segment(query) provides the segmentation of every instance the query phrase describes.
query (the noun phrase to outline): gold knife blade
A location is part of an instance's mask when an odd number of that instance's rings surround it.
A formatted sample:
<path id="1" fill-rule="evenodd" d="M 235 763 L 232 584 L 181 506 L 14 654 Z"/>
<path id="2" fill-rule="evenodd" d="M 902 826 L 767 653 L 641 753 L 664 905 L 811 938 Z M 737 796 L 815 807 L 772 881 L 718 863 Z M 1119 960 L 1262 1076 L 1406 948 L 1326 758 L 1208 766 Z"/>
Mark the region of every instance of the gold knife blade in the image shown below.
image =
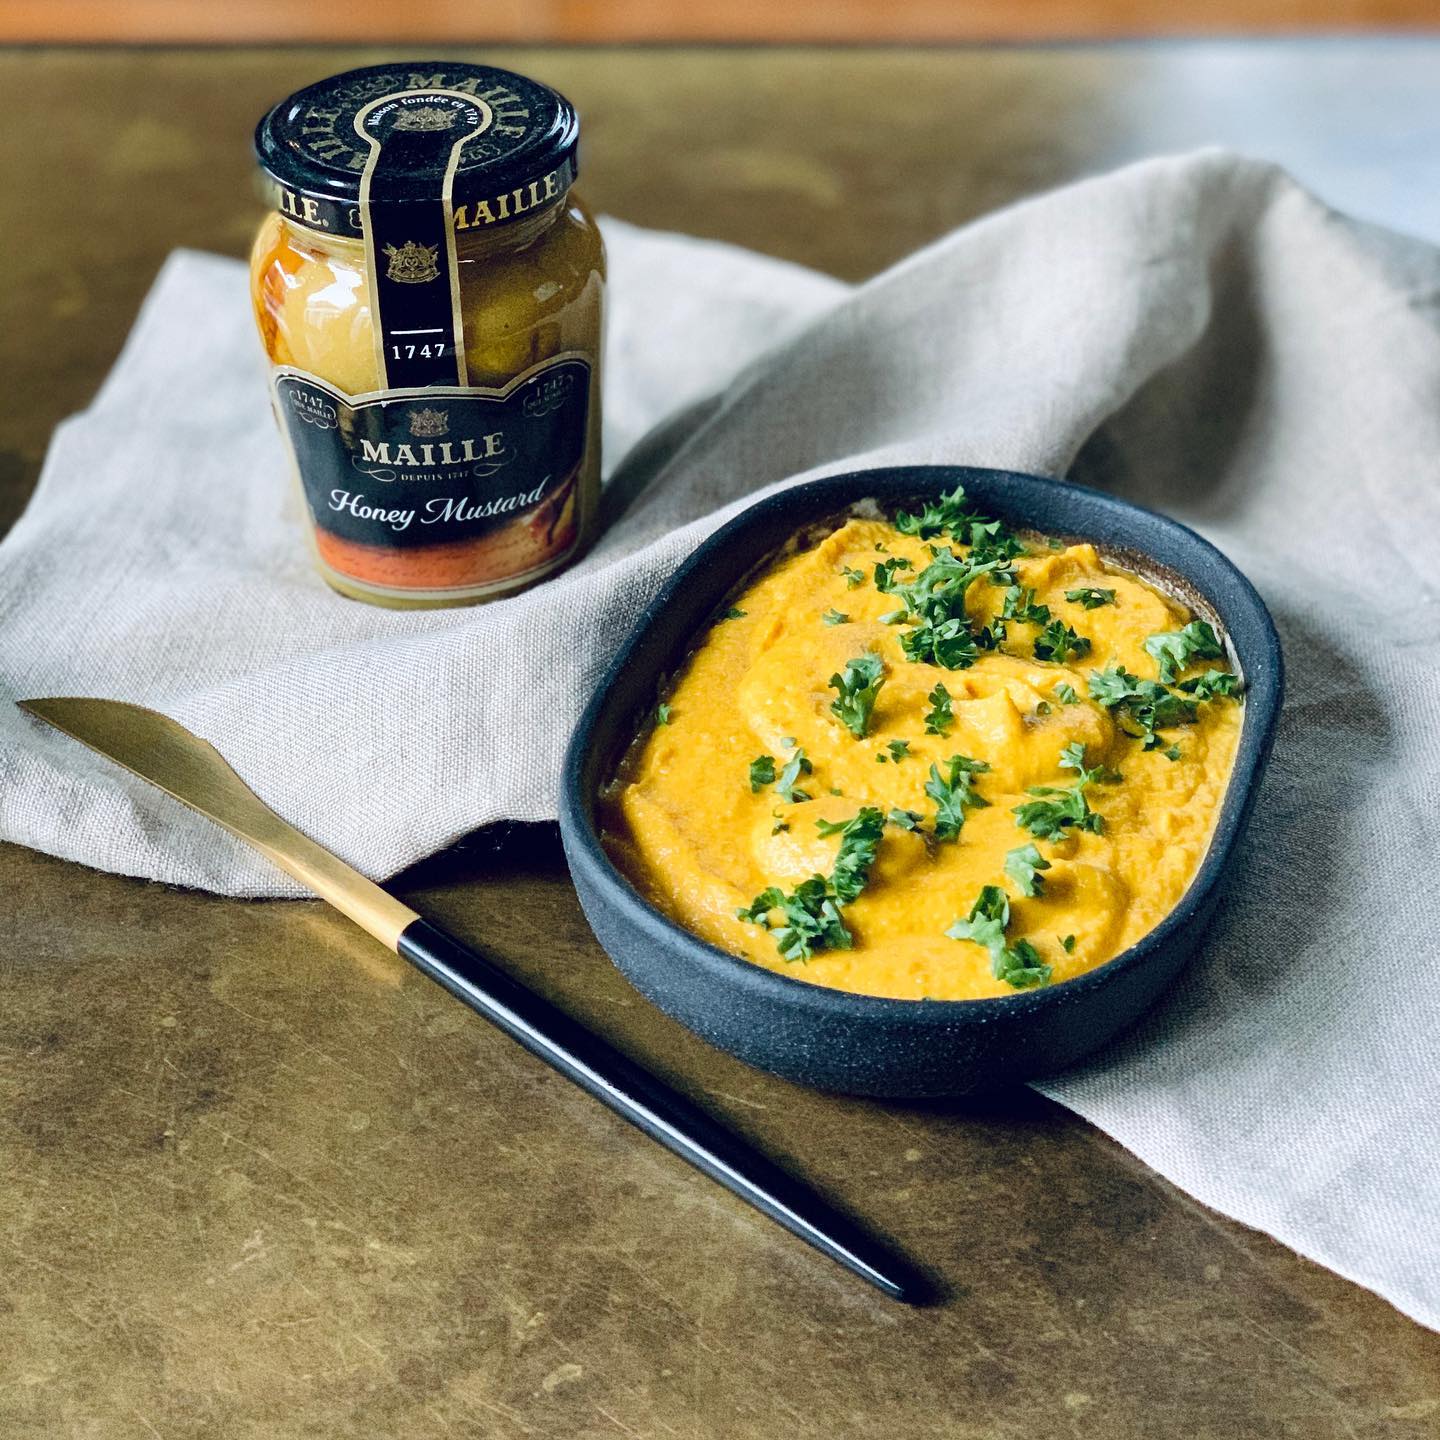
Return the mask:
<path id="1" fill-rule="evenodd" d="M 254 793 L 214 747 L 163 713 L 130 703 L 85 697 L 51 697 L 17 701 L 19 707 L 155 786 L 260 851 L 277 866 L 330 903 L 394 951 L 402 931 L 420 916 L 279 816 Z"/>

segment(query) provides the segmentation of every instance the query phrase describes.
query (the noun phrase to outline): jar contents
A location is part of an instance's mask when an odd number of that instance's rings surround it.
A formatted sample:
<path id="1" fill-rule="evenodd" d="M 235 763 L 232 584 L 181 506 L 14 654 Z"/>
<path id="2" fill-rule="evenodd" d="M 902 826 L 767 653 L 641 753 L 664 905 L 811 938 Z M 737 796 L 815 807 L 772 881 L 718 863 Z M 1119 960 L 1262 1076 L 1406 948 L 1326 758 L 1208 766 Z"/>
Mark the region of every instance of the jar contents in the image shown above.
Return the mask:
<path id="1" fill-rule="evenodd" d="M 600 372 L 604 260 L 598 228 L 573 190 L 578 120 L 566 99 L 539 83 L 493 67 L 427 61 L 354 70 L 299 92 L 270 112 L 257 129 L 256 152 L 274 189 L 276 209 L 260 230 L 252 258 L 252 300 L 272 371 L 272 400 L 307 503 L 319 572 L 339 592 L 375 603 L 405 607 L 466 604 L 530 585 L 576 557 L 588 538 L 599 490 Z"/>

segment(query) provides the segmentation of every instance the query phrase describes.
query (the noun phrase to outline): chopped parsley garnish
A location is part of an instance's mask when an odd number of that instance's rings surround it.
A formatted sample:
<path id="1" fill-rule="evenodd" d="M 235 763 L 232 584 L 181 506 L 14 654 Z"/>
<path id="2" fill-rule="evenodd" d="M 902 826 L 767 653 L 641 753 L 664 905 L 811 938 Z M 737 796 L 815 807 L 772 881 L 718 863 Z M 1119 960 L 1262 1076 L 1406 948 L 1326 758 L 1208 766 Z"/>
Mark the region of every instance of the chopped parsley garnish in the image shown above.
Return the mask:
<path id="1" fill-rule="evenodd" d="M 944 684 L 938 682 L 927 697 L 933 707 L 924 717 L 926 734 L 945 735 L 954 723 L 951 697 Z"/>
<path id="2" fill-rule="evenodd" d="M 823 612 L 821 618 L 826 625 L 840 625 L 850 623 L 850 615 L 840 612 L 832 607 Z"/>
<path id="3" fill-rule="evenodd" d="M 863 571 L 848 566 L 842 568 L 841 573 L 850 589 L 857 588 L 864 583 L 865 577 Z"/>
<path id="4" fill-rule="evenodd" d="M 656 706 L 655 717 L 655 721 L 657 725 L 670 725 L 672 721 L 672 711 L 671 706 L 667 703 L 662 703 Z"/>
<path id="5" fill-rule="evenodd" d="M 905 740 L 894 740 L 887 743 L 886 752 L 877 753 L 876 758 L 878 763 L 898 763 L 909 756 L 909 742 Z"/>
<path id="6" fill-rule="evenodd" d="M 1205 701 L 1221 697 L 1232 698 L 1240 692 L 1241 684 L 1239 677 L 1230 671 L 1218 669 L 1209 669 L 1190 679 L 1179 682 L 1177 688 L 1199 701 Z"/>
<path id="7" fill-rule="evenodd" d="M 736 911 L 737 918 L 760 926 L 773 933 L 780 956 L 787 961 L 805 961 L 819 950 L 852 948 L 853 938 L 840 915 L 840 906 L 854 901 L 865 887 L 886 821 L 878 807 L 864 807 L 847 822 L 816 821 L 821 835 L 838 834 L 842 839 L 830 877 L 814 874 L 788 894 L 775 885 L 757 895 L 750 906 Z M 772 914 L 780 911 L 780 923 L 772 925 Z"/>
<path id="8" fill-rule="evenodd" d="M 1001 620 L 1032 624 L 1043 626 L 1049 623 L 1052 615 L 1047 605 L 1035 603 L 1035 589 L 1023 589 L 1018 585 L 1012 585 L 1006 589 L 1000 616 Z"/>
<path id="9" fill-rule="evenodd" d="M 925 621 L 901 636 L 902 651 L 910 661 L 919 663 L 929 661 L 944 669 L 955 670 L 969 668 L 979 657 L 979 648 L 966 620 L 958 616 L 935 623 Z"/>
<path id="10" fill-rule="evenodd" d="M 761 926 L 773 934 L 781 958 L 791 962 L 808 960 L 818 950 L 852 949 L 853 938 L 840 916 L 838 904 L 830 882 L 818 873 L 800 884 L 788 895 L 778 887 L 769 887 L 756 896 L 749 907 L 736 912 L 738 918 Z M 780 924 L 771 924 L 772 913 L 778 909 L 781 916 Z"/>
<path id="11" fill-rule="evenodd" d="M 1076 945 L 1076 938 L 1073 933 L 1060 938 L 1060 943 L 1063 950 L 1067 953 L 1073 953 Z"/>
<path id="12" fill-rule="evenodd" d="M 1033 897 L 1043 893 L 1045 881 L 1042 872 L 1051 868 L 1051 862 L 1044 858 L 1036 845 L 1032 842 L 1007 852 L 1004 863 L 1005 873 L 1017 882 L 1022 896 Z"/>
<path id="13" fill-rule="evenodd" d="M 778 818 L 778 812 L 773 812 L 777 817 L 771 829 L 771 835 L 775 835 L 790 830 L 789 821 L 782 818 Z"/>
<path id="14" fill-rule="evenodd" d="M 758 793 L 765 787 L 775 782 L 776 772 L 774 758 L 766 753 L 749 762 L 749 779 L 752 793 Z"/>
<path id="15" fill-rule="evenodd" d="M 990 771 L 989 764 L 956 754 L 945 761 L 946 770 L 944 774 L 932 763 L 924 788 L 926 795 L 936 802 L 935 837 L 938 841 L 955 840 L 963 829 L 966 808 L 985 808 L 990 803 L 974 791 L 974 775 Z"/>
<path id="16" fill-rule="evenodd" d="M 896 582 L 895 575 L 898 570 L 913 570 L 913 563 L 906 557 L 893 557 L 886 561 L 876 563 L 873 574 L 876 587 L 884 593 L 890 593 L 895 588 Z"/>
<path id="17" fill-rule="evenodd" d="M 966 919 L 956 921 L 944 932 L 952 939 L 967 940 L 980 945 L 989 952 L 993 975 L 1018 989 L 1029 988 L 1045 983 L 1052 971 L 1029 940 L 1019 939 L 1012 945 L 1006 943 L 1005 931 L 1010 919 L 1009 901 L 1001 887 L 988 885 L 981 890 Z"/>
<path id="18" fill-rule="evenodd" d="M 918 812 L 897 808 L 891 808 L 887 818 L 889 823 L 900 829 L 914 832 L 920 829 L 923 816 Z"/>
<path id="19" fill-rule="evenodd" d="M 884 813 L 879 808 L 865 806 L 849 821 L 836 823 L 817 819 L 817 828 L 822 836 L 840 835 L 841 841 L 831 876 L 831 885 L 841 904 L 848 904 L 857 898 L 868 882 L 870 867 L 873 863 L 886 821 Z"/>
<path id="20" fill-rule="evenodd" d="M 1070 655 L 1079 658 L 1091 650 L 1091 641 L 1060 620 L 1053 620 L 1034 638 L 1033 651 L 1035 658 L 1063 663 Z"/>
<path id="21" fill-rule="evenodd" d="M 1116 603 L 1116 590 L 1091 587 L 1083 587 L 1065 592 L 1066 601 L 1079 604 L 1087 611 Z"/>
<path id="22" fill-rule="evenodd" d="M 812 762 L 806 757 L 804 750 L 796 748 L 793 752 L 789 760 L 781 771 L 776 782 L 776 791 L 786 802 L 798 803 L 810 800 L 809 794 L 795 787 L 801 776 L 811 774 L 813 770 Z"/>
<path id="23" fill-rule="evenodd" d="M 1142 739 L 1146 750 L 1161 748 L 1162 742 L 1158 730 L 1194 722 L 1197 712 L 1195 701 L 1171 691 L 1157 681 L 1143 680 L 1127 671 L 1117 663 L 1091 674 L 1088 683 L 1089 696 L 1107 708 L 1121 711 L 1139 727 L 1140 733 L 1128 732 L 1134 739 Z"/>
<path id="24" fill-rule="evenodd" d="M 1080 698 L 1074 687 L 1067 682 L 1060 682 L 1054 688 L 1053 693 L 1062 704 L 1068 706 L 1078 704 Z"/>
<path id="25" fill-rule="evenodd" d="M 1180 760 L 1182 757 L 1182 753 L 1178 745 L 1173 744 L 1162 752 L 1167 759 L 1173 762 Z"/>
<path id="26" fill-rule="evenodd" d="M 736 606 L 731 606 L 719 617 L 721 621 L 729 621 L 744 617 L 748 612 Z"/>
<path id="27" fill-rule="evenodd" d="M 958 538 L 958 531 L 981 518 L 968 508 L 963 485 L 957 485 L 952 492 L 940 496 L 937 500 L 928 501 L 917 516 L 898 510 L 893 521 L 895 528 L 902 533 L 926 540 L 947 533 Z"/>
<path id="28" fill-rule="evenodd" d="M 1173 683 L 1179 673 L 1196 660 L 1223 659 L 1223 650 L 1213 628 L 1204 620 L 1194 620 L 1185 625 L 1180 631 L 1153 634 L 1144 641 L 1144 648 L 1157 662 L 1160 682 L 1167 684 Z"/>
<path id="29" fill-rule="evenodd" d="M 1013 808 L 1019 825 L 1041 839 L 1057 839 L 1068 827 L 1100 834 L 1103 829 L 1103 817 L 1091 809 L 1085 793 L 1087 787 L 1099 779 L 1109 778 L 1104 766 L 1088 769 L 1084 765 L 1084 746 L 1077 741 L 1063 748 L 1059 762 L 1061 767 L 1078 771 L 1078 780 L 1070 787 L 1030 787 L 1027 793 L 1038 798 Z"/>
<path id="30" fill-rule="evenodd" d="M 830 710 L 857 739 L 865 738 L 878 694 L 884 683 L 884 664 L 878 655 L 866 653 L 847 661 L 844 672 L 833 674 L 828 684 L 838 691 L 837 699 L 831 702 Z"/>

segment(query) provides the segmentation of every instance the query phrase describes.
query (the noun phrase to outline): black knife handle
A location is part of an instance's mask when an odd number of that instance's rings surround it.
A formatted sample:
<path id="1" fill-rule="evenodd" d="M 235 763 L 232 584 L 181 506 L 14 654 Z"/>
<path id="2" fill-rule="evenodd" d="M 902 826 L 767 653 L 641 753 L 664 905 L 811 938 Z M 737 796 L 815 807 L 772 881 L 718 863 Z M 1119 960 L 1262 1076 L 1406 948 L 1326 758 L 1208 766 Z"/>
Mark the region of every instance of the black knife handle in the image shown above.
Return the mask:
<path id="1" fill-rule="evenodd" d="M 417 919 L 400 934 L 396 948 L 402 956 L 529 1051 L 657 1141 L 817 1249 L 895 1299 L 915 1303 L 926 1298 L 927 1284 L 909 1265 L 802 1184 L 680 1094 L 469 947 L 427 920 Z"/>

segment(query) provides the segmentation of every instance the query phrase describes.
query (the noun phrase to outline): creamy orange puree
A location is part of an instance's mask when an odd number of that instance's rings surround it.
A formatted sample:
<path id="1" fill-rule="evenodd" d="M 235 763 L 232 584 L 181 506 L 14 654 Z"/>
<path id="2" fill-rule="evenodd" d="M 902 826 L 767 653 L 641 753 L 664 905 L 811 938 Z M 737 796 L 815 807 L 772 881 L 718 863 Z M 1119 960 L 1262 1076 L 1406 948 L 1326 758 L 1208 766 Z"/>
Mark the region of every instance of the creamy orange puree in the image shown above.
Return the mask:
<path id="1" fill-rule="evenodd" d="M 1103 562 L 1089 543 L 1053 548 L 1033 539 L 1013 566 L 1017 583 L 1091 644 L 1089 653 L 1058 663 L 1033 657 L 1039 624 L 1011 621 L 1000 647 L 957 670 L 907 659 L 899 643 L 908 625 L 881 622 L 899 603 L 874 583 L 874 565 L 893 556 L 912 560 L 911 580 L 933 559 L 927 544 L 881 520 L 852 519 L 811 548 L 781 559 L 736 598 L 739 617 L 716 620 L 665 697 L 669 718 L 638 739 L 605 801 L 606 842 L 612 857 L 651 902 L 705 940 L 755 963 L 813 983 L 876 996 L 953 999 L 1015 994 L 1018 987 L 997 976 L 985 944 L 945 934 L 988 886 L 999 886 L 1009 902 L 1006 942 L 1028 941 L 1054 984 L 1102 965 L 1151 930 L 1182 897 L 1207 846 L 1234 759 L 1243 714 L 1238 698 L 1196 702 L 1194 722 L 1161 729 L 1158 747 L 1145 750 L 1132 717 L 1088 698 L 1089 677 L 1116 662 L 1143 680 L 1160 676 L 1146 637 L 1181 630 L 1191 613 L 1141 579 Z M 839 909 L 853 946 L 818 950 L 800 962 L 781 958 L 774 929 L 736 915 L 771 885 L 787 891 L 834 866 L 841 839 L 820 834 L 816 821 L 849 821 L 865 805 L 918 814 L 918 830 L 886 824 L 861 894 Z M 1086 766 L 1116 772 L 1084 788 L 1101 833 L 1070 826 L 1048 839 L 1021 828 L 1014 809 L 1034 799 L 1029 787 L 1073 787 L 1078 776 L 1059 764 L 1064 748 L 1079 742 Z M 930 768 L 957 754 L 989 764 L 973 783 L 985 806 L 969 808 L 958 839 L 939 842 L 933 834 L 938 802 L 925 793 Z M 833 714 L 830 678 L 865 651 L 881 657 L 885 678 L 863 739 Z M 812 798 L 787 802 L 771 783 L 752 790 L 749 766 L 768 754 L 778 772 L 799 746 L 814 767 L 796 783 Z M 1005 870 L 1007 853 L 1032 842 L 1050 864 L 1034 897 Z M 963 603 L 977 629 L 1000 612 L 1007 590 L 986 576 L 970 584 Z M 930 694 L 939 681 L 952 695 L 953 724 L 945 735 L 925 733 Z M 1114 591 L 1115 601 L 1088 609 L 1065 595 L 1084 586 Z M 1177 670 L 1175 683 L 1222 665 L 1206 660 Z M 968 549 L 941 535 L 928 542 L 965 557 Z M 907 741 L 908 753 L 892 761 L 891 741 Z M 1067 705 L 1056 694 L 1064 683 L 1079 697 Z M 825 623 L 827 610 L 849 617 L 845 623 Z"/>

